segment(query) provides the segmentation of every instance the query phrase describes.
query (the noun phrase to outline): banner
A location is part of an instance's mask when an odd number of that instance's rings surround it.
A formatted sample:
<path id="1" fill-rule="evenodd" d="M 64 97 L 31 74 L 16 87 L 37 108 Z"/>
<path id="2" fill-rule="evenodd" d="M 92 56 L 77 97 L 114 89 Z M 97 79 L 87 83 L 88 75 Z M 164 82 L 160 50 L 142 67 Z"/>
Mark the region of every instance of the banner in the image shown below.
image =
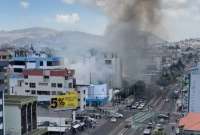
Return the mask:
<path id="1" fill-rule="evenodd" d="M 74 90 L 72 91 L 67 92 L 65 95 L 63 95 L 57 96 L 51 99 L 51 103 L 50 108 L 55 109 L 75 109 L 79 106 L 78 97 L 79 99 L 79 94 Z"/>

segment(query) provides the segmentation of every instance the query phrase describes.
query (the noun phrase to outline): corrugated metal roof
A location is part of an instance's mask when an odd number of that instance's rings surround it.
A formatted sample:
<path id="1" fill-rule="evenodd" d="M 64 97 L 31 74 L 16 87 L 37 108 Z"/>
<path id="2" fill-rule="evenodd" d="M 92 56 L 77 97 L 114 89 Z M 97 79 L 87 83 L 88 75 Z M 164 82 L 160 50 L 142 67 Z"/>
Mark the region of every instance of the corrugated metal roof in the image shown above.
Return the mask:
<path id="1" fill-rule="evenodd" d="M 185 130 L 196 131 L 200 131 L 200 113 L 197 113 L 191 112 L 189 113 L 185 116 L 186 117 L 181 118 L 179 122 L 179 126 L 183 126 L 184 131 Z"/>

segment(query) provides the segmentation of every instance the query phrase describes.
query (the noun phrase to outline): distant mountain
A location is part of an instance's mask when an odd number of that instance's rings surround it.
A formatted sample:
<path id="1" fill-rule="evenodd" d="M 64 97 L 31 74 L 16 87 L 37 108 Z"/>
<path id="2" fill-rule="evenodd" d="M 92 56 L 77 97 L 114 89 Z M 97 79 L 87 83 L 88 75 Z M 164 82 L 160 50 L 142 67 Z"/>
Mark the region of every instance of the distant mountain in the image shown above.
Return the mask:
<path id="1" fill-rule="evenodd" d="M 36 48 L 46 47 L 53 48 L 57 54 L 73 60 L 81 57 L 87 57 L 90 50 L 90 49 L 103 50 L 107 51 L 108 49 L 107 42 L 107 38 L 109 38 L 108 34 L 105 37 L 103 36 L 94 35 L 82 32 L 74 31 L 60 31 L 52 29 L 46 28 L 37 27 L 33 27 L 33 28 L 22 29 L 18 30 L 6 31 L 0 31 L 0 45 L 7 44 L 13 45 L 16 46 L 23 46 L 32 45 Z M 163 40 L 152 34 L 148 33 L 147 32 L 149 39 L 148 43 L 149 42 L 153 44 L 154 43 L 163 42 Z"/>
<path id="2" fill-rule="evenodd" d="M 105 42 L 102 36 L 99 36 L 76 31 L 59 31 L 47 28 L 33 27 L 35 28 L 30 28 L 18 30 L 8 31 L 0 31 L 0 45 L 7 44 L 8 44 L 16 46 L 21 46 L 32 45 L 36 48 L 45 47 L 53 48 L 57 54 L 61 55 L 65 57 L 79 57 L 85 55 L 88 50 L 92 48 L 100 49 L 104 47 L 105 46 Z"/>

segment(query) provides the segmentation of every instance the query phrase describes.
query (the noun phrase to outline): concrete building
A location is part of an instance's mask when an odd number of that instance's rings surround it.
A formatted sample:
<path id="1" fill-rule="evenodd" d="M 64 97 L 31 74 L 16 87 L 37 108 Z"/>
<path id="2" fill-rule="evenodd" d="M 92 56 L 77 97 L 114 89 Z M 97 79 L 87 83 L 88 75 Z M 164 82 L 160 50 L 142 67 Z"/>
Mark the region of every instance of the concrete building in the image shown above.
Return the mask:
<path id="1" fill-rule="evenodd" d="M 100 106 L 106 104 L 108 101 L 109 95 L 108 97 L 109 92 L 108 94 L 108 89 L 106 84 L 103 84 L 99 85 L 90 85 L 88 92 L 88 96 L 86 100 L 87 105 L 92 106 Z"/>
<path id="2" fill-rule="evenodd" d="M 18 96 L 5 96 L 5 131 L 6 135 L 46 135 L 44 134 L 48 131 L 45 129 L 38 129 L 37 126 L 37 99 L 36 97 Z"/>
<path id="3" fill-rule="evenodd" d="M 88 93 L 90 85 L 76 85 L 76 89 L 77 91 L 80 95 L 80 110 L 83 111 L 85 109 L 86 105 L 86 100 L 88 97 Z"/>
<path id="4" fill-rule="evenodd" d="M 38 101 L 50 101 L 51 98 L 56 95 L 60 95 L 65 93 L 72 88 L 76 87 L 75 86 L 76 80 L 75 82 L 74 75 L 75 71 L 74 70 L 62 69 L 27 69 L 22 72 L 22 76 L 12 76 L 14 77 L 10 78 L 10 82 L 9 91 L 10 95 L 21 95 L 32 96 L 36 96 L 38 97 Z"/>
<path id="5" fill-rule="evenodd" d="M 3 62 L 1 59 L 0 64 L 0 135 L 4 135 L 5 133 L 5 129 L 4 131 L 5 126 L 4 111 L 4 94 L 8 89 L 7 68 L 9 63 L 7 63 L 9 62 L 4 60 Z"/>
<path id="6" fill-rule="evenodd" d="M 112 53 L 110 54 L 106 53 L 108 54 L 104 54 L 104 62 L 105 66 L 111 70 L 111 73 L 106 75 L 106 82 L 104 82 L 108 84 L 108 87 L 113 88 L 121 88 L 122 86 L 122 66 L 121 59 L 117 56 L 119 55 Z"/>
<path id="7" fill-rule="evenodd" d="M 22 57 L 21 55 L 21 57 L 17 56 L 18 57 L 15 57 L 11 60 L 10 65 L 11 65 L 10 67 L 13 71 L 15 73 L 19 73 L 23 72 L 24 69 L 49 69 L 64 68 L 64 59 L 60 57 L 56 57 L 50 56 L 51 57 L 45 56 L 26 56 Z"/>
<path id="8" fill-rule="evenodd" d="M 200 97 L 199 99 L 200 95 L 200 88 L 199 90 L 200 86 L 200 66 L 198 66 L 196 67 L 191 69 L 190 71 L 190 75 L 189 79 L 190 77 L 189 93 L 189 97 L 188 104 L 189 112 L 200 112 Z"/>
<path id="9" fill-rule="evenodd" d="M 8 50 L 0 50 L 0 61 L 7 61 L 11 60 L 12 56 L 10 51 Z"/>

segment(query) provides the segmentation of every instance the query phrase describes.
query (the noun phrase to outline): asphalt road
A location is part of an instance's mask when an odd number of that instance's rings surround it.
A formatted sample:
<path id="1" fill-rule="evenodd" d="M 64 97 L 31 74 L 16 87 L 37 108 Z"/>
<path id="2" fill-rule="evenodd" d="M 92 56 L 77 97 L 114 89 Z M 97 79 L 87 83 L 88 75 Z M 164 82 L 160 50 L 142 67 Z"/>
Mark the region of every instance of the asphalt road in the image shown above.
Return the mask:
<path id="1" fill-rule="evenodd" d="M 149 121 L 147 121 L 151 118 L 155 117 L 152 112 L 156 113 L 160 112 L 173 114 L 172 113 L 175 111 L 175 101 L 171 99 L 170 99 L 173 92 L 175 92 L 173 91 L 179 87 L 175 85 L 171 85 L 170 87 L 166 88 L 166 93 L 162 96 L 156 97 L 150 101 L 148 105 L 152 106 L 152 111 L 148 111 L 144 112 L 145 111 L 141 111 L 135 110 L 137 111 L 132 111 L 124 109 L 119 113 L 122 113 L 124 116 L 124 118 L 120 119 L 118 119 L 116 123 L 114 123 L 110 122 L 110 119 L 107 119 L 104 124 L 99 127 L 95 129 L 92 129 L 92 132 L 84 133 L 84 135 L 142 135 L 144 129 L 147 125 Z M 125 126 L 125 120 L 127 119 L 133 119 L 134 122 L 133 127 L 134 128 L 126 129 Z M 167 133 L 167 134 L 171 134 L 171 126 L 170 124 L 166 124 L 165 127 L 164 127 Z M 170 123 L 174 123 L 174 119 L 176 118 L 171 118 L 173 119 L 168 122 Z M 165 99 L 168 98 L 169 100 L 169 102 L 167 102 L 163 99 Z M 147 105 L 146 107 L 144 110 L 148 109 L 147 108 Z"/>

